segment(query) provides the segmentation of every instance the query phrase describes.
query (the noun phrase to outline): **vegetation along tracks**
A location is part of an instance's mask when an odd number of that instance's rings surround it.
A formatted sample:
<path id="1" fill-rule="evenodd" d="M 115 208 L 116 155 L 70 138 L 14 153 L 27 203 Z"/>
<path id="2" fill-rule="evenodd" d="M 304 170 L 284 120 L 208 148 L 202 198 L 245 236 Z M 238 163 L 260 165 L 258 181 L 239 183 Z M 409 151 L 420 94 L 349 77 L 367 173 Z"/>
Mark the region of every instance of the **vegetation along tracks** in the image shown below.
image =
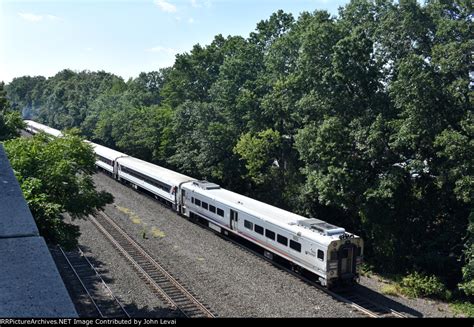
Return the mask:
<path id="1" fill-rule="evenodd" d="M 157 295 L 168 304 L 171 308 L 179 311 L 186 317 L 192 318 L 197 317 L 203 317 L 212 318 L 217 316 L 202 303 L 188 290 L 153 258 L 118 225 L 112 219 L 102 212 L 98 212 L 96 216 L 91 218 L 92 222 L 98 229 L 128 261 Z"/>

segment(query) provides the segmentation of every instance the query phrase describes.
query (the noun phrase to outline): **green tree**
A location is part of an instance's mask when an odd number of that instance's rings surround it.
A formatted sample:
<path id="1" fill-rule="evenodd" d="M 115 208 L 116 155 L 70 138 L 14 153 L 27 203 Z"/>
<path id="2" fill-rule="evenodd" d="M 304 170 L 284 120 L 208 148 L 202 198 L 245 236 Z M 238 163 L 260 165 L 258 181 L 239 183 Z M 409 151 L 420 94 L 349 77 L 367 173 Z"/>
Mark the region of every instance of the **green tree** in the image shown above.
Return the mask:
<path id="1" fill-rule="evenodd" d="M 5 148 L 10 161 L 41 234 L 48 242 L 57 243 L 69 247 L 76 245 L 79 231 L 76 226 L 65 223 L 62 214 L 67 213 L 73 218 L 83 218 L 99 209 L 112 202 L 113 196 L 104 191 L 96 192 L 91 175 L 95 172 L 95 157 L 90 145 L 86 144 L 78 135 L 68 134 L 64 137 L 51 140 L 46 134 L 39 134 L 31 138 L 20 138 L 5 142 Z"/>
<path id="2" fill-rule="evenodd" d="M 272 167 L 278 167 L 278 159 L 280 151 L 281 137 L 279 133 L 270 129 L 255 134 L 247 133 L 242 135 L 234 148 L 234 152 L 246 161 L 245 167 L 247 168 L 249 177 L 255 184 L 262 184 L 269 177 L 267 177 L 271 172 Z"/>
<path id="3" fill-rule="evenodd" d="M 465 246 L 464 251 L 464 261 L 465 263 L 462 269 L 462 282 L 458 286 L 466 295 L 470 296 L 474 296 L 474 212 L 471 212 L 469 219 L 469 224 L 467 230 L 467 234 Z"/>
<path id="4" fill-rule="evenodd" d="M 4 88 L 4 83 L 0 81 L 0 141 L 4 141 L 12 138 L 20 136 L 20 131 L 24 126 L 23 120 L 18 112 L 11 111 L 9 101 L 6 96 L 6 92 Z"/>
<path id="5" fill-rule="evenodd" d="M 64 128 L 81 127 L 86 117 L 92 113 L 92 103 L 98 96 L 119 87 L 121 83 L 124 83 L 122 79 L 112 74 L 103 71 L 95 72 L 84 71 L 80 72 L 75 72 L 67 69 L 58 73 L 46 81 L 41 97 L 41 105 L 36 116 L 41 121 L 52 127 L 61 129 Z"/>
<path id="6" fill-rule="evenodd" d="M 23 117 L 30 119 L 35 118 L 43 103 L 43 92 L 46 85 L 46 78 L 39 76 L 32 77 L 28 76 L 14 78 L 6 87 L 8 96 L 14 110 L 22 113 Z"/>
<path id="7" fill-rule="evenodd" d="M 470 211 L 468 223 L 466 227 L 467 232 L 465 239 L 462 261 L 464 265 L 462 269 L 463 282 L 459 286 L 467 295 L 474 296 L 474 159 L 474 118 L 472 112 L 469 112 L 466 118 L 462 120 L 460 126 L 455 130 L 451 128 L 444 130 L 436 139 L 436 145 L 439 150 L 438 155 L 446 159 L 443 163 L 442 172 L 444 173 L 438 178 L 438 183 L 445 188 L 452 189 L 457 199 L 466 204 Z"/>
<path id="8" fill-rule="evenodd" d="M 140 73 L 138 77 L 134 79 L 129 81 L 127 87 L 127 96 L 133 105 L 138 106 L 144 106 L 159 105 L 162 99 L 160 95 L 161 90 L 164 82 L 164 76 L 167 70 L 162 68 L 160 71 L 154 71 L 146 73 L 144 72 Z"/>
<path id="9" fill-rule="evenodd" d="M 175 108 L 186 101 L 209 101 L 209 89 L 218 77 L 220 68 L 224 59 L 223 47 L 226 43 L 226 39 L 221 35 L 217 35 L 209 46 L 203 47 L 198 44 L 194 46 L 190 53 L 178 54 L 174 65 L 164 73 L 164 83 L 161 92 L 161 94 L 166 104 L 173 108 Z"/>
<path id="10" fill-rule="evenodd" d="M 169 155 L 171 125 L 173 113 L 169 107 L 165 106 L 135 107 L 122 98 L 116 104 L 113 108 L 109 108 L 100 113 L 94 133 L 94 139 L 100 140 L 103 144 L 113 147 L 130 155 L 138 157 L 144 160 L 164 163 L 167 155 Z"/>
<path id="11" fill-rule="evenodd" d="M 193 102 L 188 101 L 177 108 L 174 116 L 173 129 L 170 139 L 173 139 L 172 145 L 174 149 L 174 154 L 169 158 L 168 162 L 180 171 L 195 177 L 210 179 L 225 185 L 238 181 L 239 175 L 228 174 L 229 171 L 239 171 L 239 161 L 232 152 L 236 138 L 232 126 L 226 123 L 226 119 L 216 105 L 212 104 Z"/>

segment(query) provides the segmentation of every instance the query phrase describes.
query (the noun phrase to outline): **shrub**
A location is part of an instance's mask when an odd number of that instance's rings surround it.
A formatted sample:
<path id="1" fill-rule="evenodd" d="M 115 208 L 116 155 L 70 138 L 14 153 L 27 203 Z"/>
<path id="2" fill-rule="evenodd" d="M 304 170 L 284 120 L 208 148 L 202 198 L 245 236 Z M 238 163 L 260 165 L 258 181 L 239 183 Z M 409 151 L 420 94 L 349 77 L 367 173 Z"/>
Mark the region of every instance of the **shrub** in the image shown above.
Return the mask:
<path id="1" fill-rule="evenodd" d="M 421 274 L 417 272 L 414 272 L 403 278 L 400 284 L 401 289 L 403 294 L 407 295 L 407 296 L 416 298 L 419 297 L 434 297 L 438 298 L 445 299 L 449 297 L 449 293 L 446 288 L 444 284 L 440 281 L 438 277 L 434 276 L 428 276 Z"/>
<path id="2" fill-rule="evenodd" d="M 366 263 L 362 263 L 361 267 L 360 265 L 360 270 L 359 272 L 361 276 L 364 276 L 369 277 L 373 275 L 374 266 L 373 268 L 373 266 Z"/>

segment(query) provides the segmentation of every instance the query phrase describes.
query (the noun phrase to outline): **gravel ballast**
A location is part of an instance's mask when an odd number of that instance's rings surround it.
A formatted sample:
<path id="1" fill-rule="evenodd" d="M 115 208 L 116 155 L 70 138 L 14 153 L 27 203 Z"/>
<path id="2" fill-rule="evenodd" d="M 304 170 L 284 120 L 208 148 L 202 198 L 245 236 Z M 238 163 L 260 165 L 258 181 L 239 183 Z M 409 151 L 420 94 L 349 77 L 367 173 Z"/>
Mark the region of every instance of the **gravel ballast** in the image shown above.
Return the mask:
<path id="1" fill-rule="evenodd" d="M 95 267 L 114 294 L 119 300 L 130 315 L 136 317 L 176 317 L 176 312 L 169 310 L 157 296 L 151 292 L 135 271 L 103 235 L 97 229 L 91 222 L 82 220 L 75 220 L 74 224 L 80 225 L 81 235 L 79 239 L 79 244 L 84 253 Z"/>
<path id="2" fill-rule="evenodd" d="M 177 278 L 196 294 L 198 298 L 221 317 L 361 317 L 360 313 L 348 306 L 335 300 L 320 290 L 283 271 L 205 228 L 178 215 L 170 209 L 151 198 L 115 181 L 105 174 L 98 174 L 94 177 L 98 190 L 108 191 L 116 197 L 114 203 L 106 207 L 105 212 L 111 217 Z M 89 221 L 77 220 L 73 222 L 81 227 L 80 243 L 87 255 L 100 262 L 101 268 L 110 278 L 109 285 L 119 298 L 128 305 L 136 306 L 144 312 L 157 316 L 164 307 L 148 289 L 144 283 L 110 244 L 95 228 Z"/>
<path id="3" fill-rule="evenodd" d="M 205 228 L 177 214 L 153 199 L 123 185 L 104 174 L 99 173 L 94 177 L 98 190 L 104 190 L 113 194 L 115 198 L 114 203 L 106 207 L 105 212 L 110 216 L 166 268 L 190 289 L 206 304 L 221 317 L 359 317 L 364 316 L 353 308 L 334 299 L 322 291 L 285 272 Z M 109 286 L 124 303 L 135 309 L 139 316 L 163 316 L 167 314 L 174 315 L 151 292 L 135 272 L 89 221 L 75 221 L 81 228 L 80 244 L 86 250 L 88 255 L 101 263 L 101 268 L 110 278 Z M 443 316 L 442 312 L 423 303 L 419 304 L 395 298 L 391 299 L 380 294 L 380 298 L 394 302 L 411 316 Z M 362 279 L 362 285 L 368 290 L 376 290 L 371 283 Z"/>

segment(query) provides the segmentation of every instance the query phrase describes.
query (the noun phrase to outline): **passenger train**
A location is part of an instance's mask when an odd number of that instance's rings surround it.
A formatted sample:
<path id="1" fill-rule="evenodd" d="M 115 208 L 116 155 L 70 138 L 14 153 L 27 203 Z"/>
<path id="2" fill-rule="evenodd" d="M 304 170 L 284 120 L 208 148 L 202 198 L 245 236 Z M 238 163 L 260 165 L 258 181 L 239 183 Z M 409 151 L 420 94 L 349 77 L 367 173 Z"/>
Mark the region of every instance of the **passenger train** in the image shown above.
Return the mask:
<path id="1" fill-rule="evenodd" d="M 197 218 L 219 233 L 236 235 L 260 247 L 267 258 L 273 259 L 282 258 L 296 270 L 302 271 L 306 270 L 316 275 L 322 285 L 329 288 L 336 285 L 356 282 L 358 278 L 363 256 L 363 239 L 325 221 L 301 216 L 222 188 L 218 185 L 207 181 L 202 181 L 144 161 L 100 145 L 87 141 L 93 147 L 96 157 L 96 165 L 108 173 L 115 179 L 129 183 L 132 187 L 146 190 L 158 199 L 167 203 L 178 213 L 190 218 Z M 35 134 L 41 131 L 57 137 L 63 134 L 59 131 L 33 121 L 25 120 L 28 132 Z"/>

